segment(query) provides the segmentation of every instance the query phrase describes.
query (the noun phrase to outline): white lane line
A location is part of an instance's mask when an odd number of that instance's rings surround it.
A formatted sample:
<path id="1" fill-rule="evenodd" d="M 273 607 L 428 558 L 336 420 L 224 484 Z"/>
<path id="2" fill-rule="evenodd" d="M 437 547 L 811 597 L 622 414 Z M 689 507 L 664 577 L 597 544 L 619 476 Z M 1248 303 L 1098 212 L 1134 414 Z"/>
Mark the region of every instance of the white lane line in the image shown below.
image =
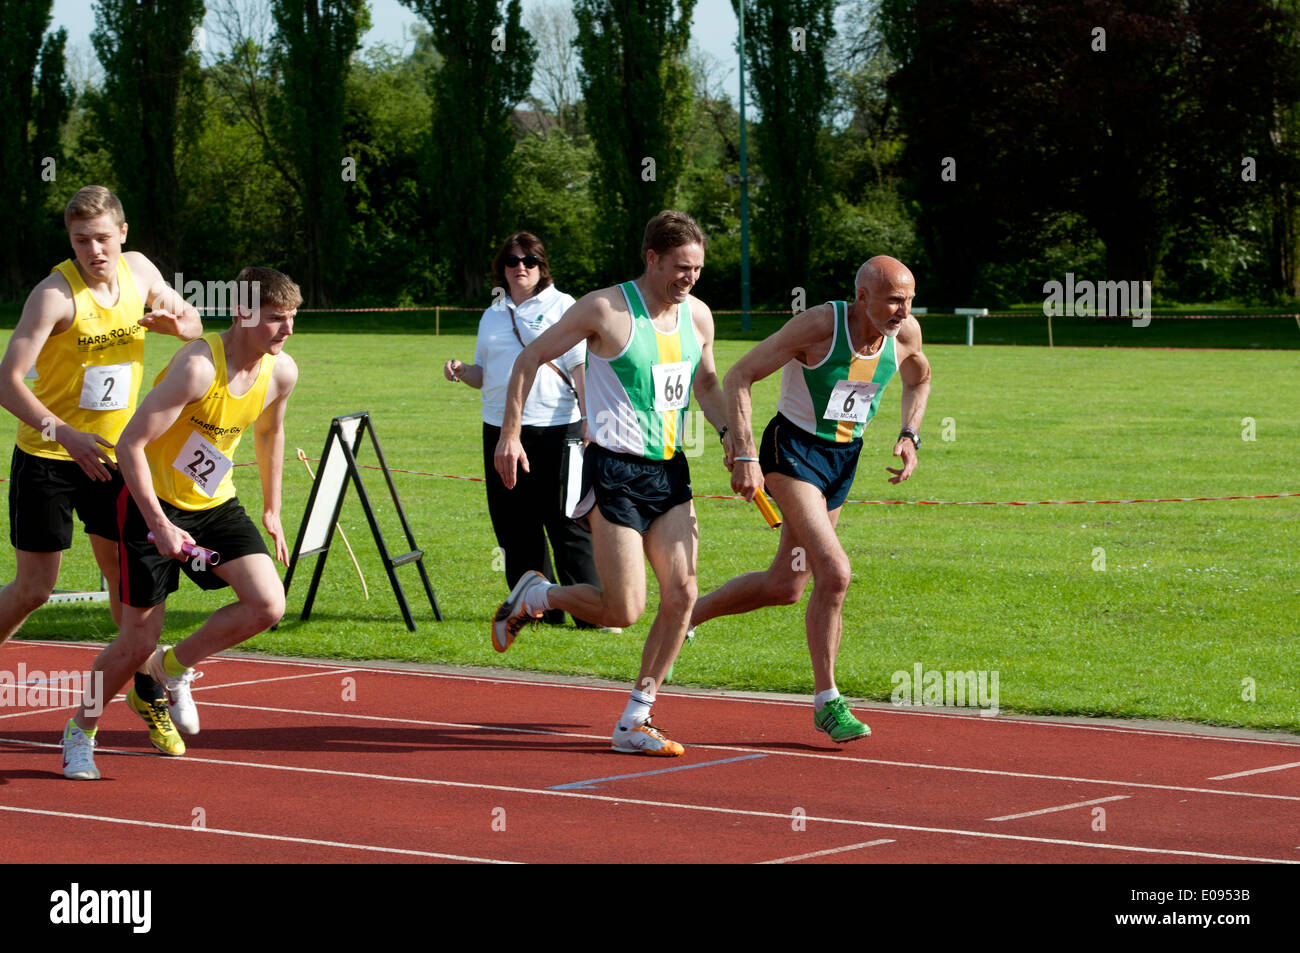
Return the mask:
<path id="1" fill-rule="evenodd" d="M 1119 795 L 1078 802 L 1016 814 L 989 818 L 985 820 L 998 822 L 1070 810 L 1081 807 L 1128 799 L 1130 795 Z"/>
<path id="2" fill-rule="evenodd" d="M 341 668 L 293 675 L 279 676 L 235 682 L 192 685 L 192 692 L 260 684 L 290 680 L 302 679 L 334 674 L 344 674 L 366 670 L 351 668 Z"/>
<path id="3" fill-rule="evenodd" d="M 873 841 L 824 850 L 778 859 L 763 861 L 759 862 L 760 865 L 785 864 L 818 857 L 857 850 L 895 842 L 893 839 L 881 839 Z"/>
<path id="4" fill-rule="evenodd" d="M 1055 728 L 1191 740 L 1274 746 L 1296 749 L 1300 740 L 1278 741 L 1143 728 L 1050 721 L 1050 716 L 1012 715 L 997 718 L 874 703 L 850 706 L 881 714 L 965 720 L 987 725 Z M 330 663 L 317 660 L 287 660 L 218 655 L 204 662 L 226 662 L 340 669 L 335 667 L 350 664 L 358 671 L 506 685 L 517 687 L 521 685 L 627 695 L 627 688 L 582 685 L 521 678 L 504 678 L 440 672 L 427 672 L 378 666 L 370 667 L 353 663 Z M 659 697 L 698 699 L 800 708 L 807 708 L 808 702 L 767 699 L 703 692 L 678 692 L 664 688 Z M 17 644 L 25 644 L 100 651 L 104 646 L 75 643 L 20 640 Z"/>
<path id="5" fill-rule="evenodd" d="M 363 670 L 357 669 L 340 669 L 314 672 L 287 676 L 281 676 L 230 683 L 217 683 L 192 686 L 193 692 L 239 686 L 244 686 L 296 679 L 308 678 L 331 674 L 344 674 Z M 65 689 L 65 693 L 70 692 L 76 695 L 73 703 L 65 705 L 32 707 L 15 713 L 0 715 L 0 719 L 20 717 L 54 711 L 74 711 L 80 706 L 82 689 L 71 690 Z M 125 694 L 119 694 L 114 697 L 114 701 L 125 698 Z M 235 705 L 229 705 L 221 707 L 246 707 Z"/>
<path id="6" fill-rule="evenodd" d="M 1244 771 L 1208 778 L 1207 780 L 1217 781 L 1237 778 L 1293 768 L 1300 767 L 1300 761 L 1284 764 Z"/>
<path id="7" fill-rule="evenodd" d="M 750 753 L 923 770 L 942 771 L 1055 782 L 1080 783 L 1237 797 L 1300 802 L 1300 795 L 1285 795 L 1104 779 L 1061 776 L 978 768 L 857 758 L 839 755 L 737 746 L 701 744 L 692 744 L 691 748 L 729 752 Z M 217 707 L 326 718 L 337 718 L 489 732 L 539 735 L 586 741 L 605 741 L 609 736 L 471 723 L 456 723 L 385 716 L 281 708 L 205 701 L 203 707 Z M 0 738 L 0 742 L 9 741 L 18 744 L 40 744 L 23 740 Z M 38 709 L 24 714 L 33 714 L 59 709 Z"/>
<path id="8" fill-rule="evenodd" d="M 697 804 L 601 795 L 571 790 L 560 790 L 400 776 L 212 758 L 187 757 L 155 759 L 173 769 L 182 769 L 192 765 L 216 765 L 293 773 L 402 783 L 533 796 L 572 798 L 621 806 L 632 805 L 644 807 L 676 809 L 716 814 L 774 819 L 789 824 L 790 813 L 752 810 Z M 953 835 L 983 839 L 1004 840 L 1119 851 L 1212 859 L 1300 865 L 1300 860 L 1223 854 L 1175 849 L 1081 841 L 960 829 L 937 828 L 808 815 L 802 820 L 858 827 Z M 58 748 L 59 744 L 0 738 L 0 742 L 9 741 L 35 747 Z M 141 755 L 137 752 L 103 749 L 96 754 L 118 754 Z"/>
<path id="9" fill-rule="evenodd" d="M 0 805 L 0 810 L 17 813 L 166 829 L 186 831 L 202 834 L 211 834 L 364 851 L 405 855 L 488 864 L 512 864 L 517 862 L 399 848 L 393 848 L 342 842 L 203 827 L 197 828 L 186 825 L 117 817 L 53 811 Z"/>
<path id="10" fill-rule="evenodd" d="M 694 749 L 816 759 L 859 764 L 976 774 L 1058 782 L 1083 783 L 1141 788 L 1164 791 L 1184 792 L 1300 802 L 1300 795 L 1271 794 L 1114 780 L 1037 774 L 988 769 L 859 758 L 838 755 L 736 746 L 701 744 L 697 743 L 689 746 Z M 455 723 L 383 716 L 277 708 L 272 707 L 205 702 L 205 707 L 226 707 L 246 710 L 330 718 L 338 718 L 420 725 L 461 730 L 540 735 L 587 741 L 606 741 L 609 736 L 592 734 L 469 723 Z"/>

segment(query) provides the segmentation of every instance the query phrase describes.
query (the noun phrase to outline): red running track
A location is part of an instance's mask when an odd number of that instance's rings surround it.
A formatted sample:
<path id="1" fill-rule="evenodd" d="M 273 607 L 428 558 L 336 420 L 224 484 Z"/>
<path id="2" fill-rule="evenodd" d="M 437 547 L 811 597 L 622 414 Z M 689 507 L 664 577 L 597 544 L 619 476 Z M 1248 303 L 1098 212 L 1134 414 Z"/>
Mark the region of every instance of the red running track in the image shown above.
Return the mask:
<path id="1" fill-rule="evenodd" d="M 96 759 L 104 780 L 73 783 L 62 778 L 58 736 L 77 698 L 8 697 L 0 709 L 0 841 L 6 862 L 133 863 L 146 833 L 191 831 L 182 844 L 189 863 L 561 862 L 1162 864 L 1200 862 L 1300 863 L 1300 740 L 1129 727 L 1122 724 L 972 715 L 880 706 L 854 706 L 873 727 L 872 738 L 839 748 L 814 730 L 808 701 L 667 689 L 660 693 L 655 716 L 688 751 L 678 760 L 622 755 L 609 751 L 609 733 L 625 702 L 626 688 L 498 676 L 232 656 L 206 662 L 195 688 L 204 727 L 183 759 L 155 755 L 140 721 L 117 699 L 102 718 Z M 0 673 L 85 671 L 100 647 L 16 641 L 0 649 Z"/>

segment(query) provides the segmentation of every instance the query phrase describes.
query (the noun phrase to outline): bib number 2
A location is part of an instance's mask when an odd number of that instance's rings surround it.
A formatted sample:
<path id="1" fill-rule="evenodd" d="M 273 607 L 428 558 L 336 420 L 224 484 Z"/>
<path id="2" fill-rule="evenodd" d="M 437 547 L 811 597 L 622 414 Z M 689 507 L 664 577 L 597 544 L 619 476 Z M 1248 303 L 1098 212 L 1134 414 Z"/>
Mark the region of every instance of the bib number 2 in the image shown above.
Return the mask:
<path id="1" fill-rule="evenodd" d="M 213 497 L 222 480 L 232 467 L 234 463 L 212 444 L 196 432 L 192 432 L 178 456 L 173 463 L 173 467 L 193 482 L 196 487 L 209 497 Z"/>
<path id="2" fill-rule="evenodd" d="M 79 406 L 83 409 L 102 411 L 127 409 L 132 379 L 132 368 L 130 362 L 114 365 L 97 365 L 87 366 L 84 370 Z"/>

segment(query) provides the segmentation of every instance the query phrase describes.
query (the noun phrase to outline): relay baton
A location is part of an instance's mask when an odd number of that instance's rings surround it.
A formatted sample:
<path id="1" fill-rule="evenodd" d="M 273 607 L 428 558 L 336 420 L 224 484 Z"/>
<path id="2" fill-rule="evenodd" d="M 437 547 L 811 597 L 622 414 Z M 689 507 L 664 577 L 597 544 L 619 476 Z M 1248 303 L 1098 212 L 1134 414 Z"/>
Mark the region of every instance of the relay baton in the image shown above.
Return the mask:
<path id="1" fill-rule="evenodd" d="M 755 494 L 754 501 L 762 514 L 771 528 L 777 528 L 781 526 L 782 521 L 780 515 L 769 497 L 765 494 L 764 490 L 760 488 Z"/>
<path id="2" fill-rule="evenodd" d="M 211 550 L 188 543 L 182 543 L 182 551 L 188 555 L 201 558 L 206 564 L 215 566 L 220 563 L 221 556 L 215 551 Z M 147 537 L 150 542 L 156 542 L 154 534 L 150 532 Z"/>

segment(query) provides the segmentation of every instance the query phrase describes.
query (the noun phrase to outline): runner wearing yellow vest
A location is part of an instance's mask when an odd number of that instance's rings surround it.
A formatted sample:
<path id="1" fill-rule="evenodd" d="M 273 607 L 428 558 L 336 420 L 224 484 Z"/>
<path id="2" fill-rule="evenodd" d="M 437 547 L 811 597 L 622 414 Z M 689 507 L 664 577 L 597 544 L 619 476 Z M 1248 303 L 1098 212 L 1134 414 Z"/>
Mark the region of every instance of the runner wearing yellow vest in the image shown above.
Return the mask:
<path id="1" fill-rule="evenodd" d="M 858 269 L 854 302 L 829 302 L 801 313 L 739 360 L 728 372 L 724 383 L 729 420 L 724 442 L 733 490 L 749 500 L 764 486 L 781 508 L 783 519 L 777 554 L 767 570 L 740 575 L 695 603 L 691 629 L 710 618 L 799 602 L 810 580 L 815 582 L 804 619 L 814 675 L 815 727 L 839 743 L 868 737 L 871 729 L 851 715 L 835 684 L 834 665 L 842 638 L 842 611 L 850 579 L 850 562 L 836 534 L 838 517 L 855 475 L 864 428 L 875 415 L 882 392 L 896 371 L 901 380 L 902 429 L 893 446 L 893 455 L 902 459 L 901 469 L 886 468 L 894 484 L 908 479 L 916 468 L 919 433 L 930 389 L 930 366 L 921 348 L 921 327 L 910 311 L 916 285 L 912 272 L 896 259 L 877 255 Z M 761 449 L 756 449 L 751 428 L 751 385 L 781 369 L 783 374 L 778 412 L 764 432 Z"/>
<path id="2" fill-rule="evenodd" d="M 714 330 L 710 308 L 690 294 L 703 266 L 705 238 L 697 223 L 683 212 L 665 211 L 647 224 L 642 251 L 646 271 L 634 282 L 593 292 L 574 304 L 559 321 L 528 345 L 515 361 L 495 464 L 506 487 L 514 486 L 517 469 L 530 466 L 519 439 L 521 407 L 539 366 L 587 340 L 587 431 L 594 436 L 584 458 L 583 501 L 576 512 L 589 518 L 600 585 L 553 586 L 538 572 L 523 576 L 494 616 L 492 636 L 495 649 L 505 652 L 525 622 L 555 607 L 602 626 L 627 627 L 639 620 L 647 605 L 644 560 L 648 558 L 659 583 L 660 605 L 646 641 L 636 685 L 611 737 L 614 751 L 662 756 L 680 755 L 684 749 L 650 724 L 650 707 L 682 644 L 696 593 L 697 525 L 681 435 L 692 392 L 706 418 L 718 428 L 724 421 L 723 401 L 712 353 Z"/>
<path id="3" fill-rule="evenodd" d="M 245 641 L 276 623 L 284 612 L 284 590 L 261 534 L 241 506 L 231 479 L 234 454 L 244 434 L 251 429 L 261 482 L 262 524 L 274 541 L 276 559 L 287 564 L 288 551 L 280 518 L 285 409 L 297 379 L 297 366 L 283 349 L 302 298 L 296 283 L 270 268 L 244 268 L 237 280 L 241 286 L 261 286 L 253 311 L 237 305 L 230 329 L 220 334 L 209 334 L 179 350 L 123 431 L 118 444 L 118 460 L 126 486 L 117 500 L 123 606 L 120 634 L 94 661 L 92 685 L 102 676 L 98 699 L 88 692 L 64 736 L 64 774 L 73 779 L 99 778 L 93 757 L 93 738 L 103 699 L 110 699 L 142 665 L 167 691 L 171 719 L 183 733 L 198 734 L 200 721 L 189 688 L 200 660 Z M 237 597 L 172 649 L 159 648 L 167 595 L 176 590 L 181 570 L 204 589 L 231 587 Z M 203 551 L 218 553 L 220 561 L 206 559 Z"/>
<path id="4" fill-rule="evenodd" d="M 19 419 L 9 485 L 10 540 L 15 549 L 15 579 L 0 591 L 0 644 L 6 640 L 48 599 L 57 583 L 63 552 L 72 545 L 74 511 L 81 520 L 106 583 L 114 624 L 121 624 L 114 502 L 123 485 L 115 463 L 114 445 L 136 406 L 142 374 L 145 331 L 155 331 L 191 341 L 203 332 L 199 315 L 163 278 L 158 269 L 143 253 L 123 251 L 128 228 L 120 201 L 104 187 L 89 186 L 77 191 L 65 209 L 65 221 L 74 256 L 55 267 L 30 293 L 0 364 L 0 404 Z M 183 742 L 169 722 L 160 692 L 147 676 L 139 677 L 128 700 L 149 726 L 151 742 L 167 754 L 183 749 Z M 35 376 L 29 389 L 23 377 Z"/>

